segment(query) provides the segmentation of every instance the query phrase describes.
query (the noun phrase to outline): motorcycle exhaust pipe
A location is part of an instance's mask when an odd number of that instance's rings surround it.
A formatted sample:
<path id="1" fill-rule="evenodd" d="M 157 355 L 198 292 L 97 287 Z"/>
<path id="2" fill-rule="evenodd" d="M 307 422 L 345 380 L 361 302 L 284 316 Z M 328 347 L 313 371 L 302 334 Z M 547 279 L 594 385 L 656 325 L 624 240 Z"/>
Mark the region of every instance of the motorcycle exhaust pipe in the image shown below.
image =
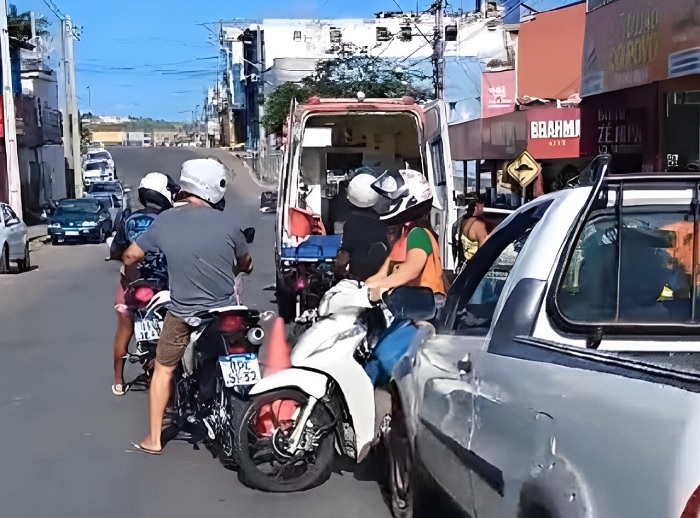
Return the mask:
<path id="1" fill-rule="evenodd" d="M 261 345 L 263 341 L 265 334 L 262 328 L 256 327 L 249 330 L 247 334 L 247 340 L 253 345 Z"/>

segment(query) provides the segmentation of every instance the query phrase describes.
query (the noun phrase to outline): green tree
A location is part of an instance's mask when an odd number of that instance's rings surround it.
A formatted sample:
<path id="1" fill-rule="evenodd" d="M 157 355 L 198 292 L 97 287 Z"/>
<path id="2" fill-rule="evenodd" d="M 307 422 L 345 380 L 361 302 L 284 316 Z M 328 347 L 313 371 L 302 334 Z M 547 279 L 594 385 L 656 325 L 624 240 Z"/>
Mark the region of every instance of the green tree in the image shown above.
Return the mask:
<path id="1" fill-rule="evenodd" d="M 423 100 L 431 97 L 431 86 L 426 82 L 429 78 L 410 70 L 404 70 L 398 63 L 391 60 L 359 55 L 320 61 L 311 75 L 304 78 L 298 83 L 287 82 L 280 86 L 267 97 L 262 122 L 267 133 L 280 133 L 288 115 L 289 106 L 292 99 L 302 102 L 312 96 L 331 98 L 354 98 L 360 90 L 369 98 L 398 98 L 407 95 Z"/>
<path id="2" fill-rule="evenodd" d="M 418 73 L 409 70 L 405 70 L 396 61 L 364 55 L 354 55 L 347 57 L 320 61 L 312 75 L 303 79 L 301 83 L 310 92 L 321 97 L 354 98 L 358 91 L 363 91 L 368 98 L 395 98 L 407 95 L 420 99 L 430 98 L 429 90 L 424 83 L 425 77 Z"/>
<path id="3" fill-rule="evenodd" d="M 309 96 L 308 91 L 302 86 L 292 82 L 286 82 L 275 89 L 273 93 L 268 96 L 265 103 L 265 107 L 261 122 L 265 130 L 269 134 L 277 134 L 281 133 L 288 116 L 289 108 L 292 100 L 295 99 L 299 102 L 305 101 Z"/>
<path id="4" fill-rule="evenodd" d="M 15 4 L 9 4 L 7 13 L 8 25 L 8 30 L 9 36 L 24 41 L 26 41 L 32 38 L 31 27 L 31 12 L 27 11 L 19 13 Z M 48 29 L 51 23 L 46 16 L 39 15 L 35 17 L 35 25 L 36 35 L 46 38 L 51 34 Z"/>

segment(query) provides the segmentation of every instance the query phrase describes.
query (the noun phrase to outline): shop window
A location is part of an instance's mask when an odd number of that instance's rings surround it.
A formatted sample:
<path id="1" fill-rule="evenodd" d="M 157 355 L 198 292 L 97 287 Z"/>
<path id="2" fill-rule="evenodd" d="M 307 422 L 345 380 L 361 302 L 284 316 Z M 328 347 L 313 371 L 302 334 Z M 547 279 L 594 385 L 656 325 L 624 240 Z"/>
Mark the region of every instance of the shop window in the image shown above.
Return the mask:
<path id="1" fill-rule="evenodd" d="M 449 25 L 445 26 L 445 41 L 450 42 L 456 42 L 458 39 L 458 30 L 457 25 Z"/>
<path id="2" fill-rule="evenodd" d="M 412 27 L 409 25 L 405 25 L 407 26 L 402 26 L 400 32 L 399 37 L 401 41 L 407 42 L 412 40 Z"/>
<path id="3" fill-rule="evenodd" d="M 377 27 L 376 30 L 376 41 L 387 41 L 391 40 L 391 34 L 388 29 L 387 27 Z"/>
<path id="4" fill-rule="evenodd" d="M 293 40 L 296 42 L 301 42 L 302 40 L 302 31 L 294 31 L 293 36 Z"/>
<path id="5" fill-rule="evenodd" d="M 648 325 L 661 324 L 686 324 L 697 320 L 695 305 L 699 294 L 697 268 L 694 264 L 694 255 L 698 250 L 698 229 L 690 196 L 682 199 L 689 191 L 675 191 L 658 197 L 662 202 L 651 201 L 641 204 L 633 201 L 620 209 L 611 204 L 607 208 L 594 212 L 586 223 L 570 261 L 557 296 L 557 301 L 562 315 L 572 323 L 595 324 L 602 328 L 625 326 L 633 333 L 641 327 L 648 334 Z"/>
<path id="6" fill-rule="evenodd" d="M 664 139 L 667 171 L 681 170 L 689 170 L 696 171 L 700 170 L 700 92 L 696 91 L 688 92 L 672 92 L 667 94 L 667 102 L 664 126 Z"/>

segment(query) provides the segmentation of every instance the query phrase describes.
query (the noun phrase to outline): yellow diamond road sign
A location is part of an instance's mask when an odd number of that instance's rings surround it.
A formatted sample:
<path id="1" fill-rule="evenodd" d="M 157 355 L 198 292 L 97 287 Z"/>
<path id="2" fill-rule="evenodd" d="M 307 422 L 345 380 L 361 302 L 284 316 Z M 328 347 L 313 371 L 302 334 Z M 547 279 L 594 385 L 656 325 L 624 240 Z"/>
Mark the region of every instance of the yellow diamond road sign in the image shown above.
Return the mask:
<path id="1" fill-rule="evenodd" d="M 541 172 L 542 168 L 540 164 L 525 150 L 521 155 L 508 165 L 507 170 L 508 174 L 523 188 L 527 187 L 531 183 L 532 183 Z"/>

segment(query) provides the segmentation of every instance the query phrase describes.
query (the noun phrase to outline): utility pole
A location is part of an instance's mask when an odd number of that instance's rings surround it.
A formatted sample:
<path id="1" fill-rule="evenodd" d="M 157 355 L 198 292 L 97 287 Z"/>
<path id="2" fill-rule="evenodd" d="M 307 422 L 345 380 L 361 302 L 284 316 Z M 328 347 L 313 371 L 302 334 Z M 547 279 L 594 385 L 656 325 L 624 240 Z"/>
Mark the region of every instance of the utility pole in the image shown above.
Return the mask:
<path id="1" fill-rule="evenodd" d="M 436 99 L 443 99 L 444 95 L 444 72 L 445 68 L 444 57 L 444 31 L 443 8 L 443 0 L 436 0 L 431 7 L 434 12 L 435 19 L 433 43 L 433 54 L 432 58 L 433 68 L 433 80 Z"/>
<path id="2" fill-rule="evenodd" d="M 82 197 L 83 191 L 83 183 L 80 156 L 80 134 L 77 104 L 75 76 L 75 65 L 73 52 L 74 34 L 74 28 L 70 16 L 66 16 L 64 22 L 66 31 L 65 36 L 66 51 L 65 52 L 66 60 L 64 64 L 64 73 L 67 81 L 66 88 L 66 109 L 70 131 L 70 139 L 67 144 L 70 150 L 70 159 L 74 172 L 75 197 Z M 66 145 L 64 140 L 64 149 Z"/>
<path id="3" fill-rule="evenodd" d="M 5 0 L 0 0 L 0 57 L 2 72 L 2 90 L 4 132 L 6 160 L 9 194 L 9 204 L 21 218 L 23 213 L 21 191 L 21 184 L 17 148 L 17 140 L 15 110 L 12 86 L 12 76 L 6 4 Z"/>

